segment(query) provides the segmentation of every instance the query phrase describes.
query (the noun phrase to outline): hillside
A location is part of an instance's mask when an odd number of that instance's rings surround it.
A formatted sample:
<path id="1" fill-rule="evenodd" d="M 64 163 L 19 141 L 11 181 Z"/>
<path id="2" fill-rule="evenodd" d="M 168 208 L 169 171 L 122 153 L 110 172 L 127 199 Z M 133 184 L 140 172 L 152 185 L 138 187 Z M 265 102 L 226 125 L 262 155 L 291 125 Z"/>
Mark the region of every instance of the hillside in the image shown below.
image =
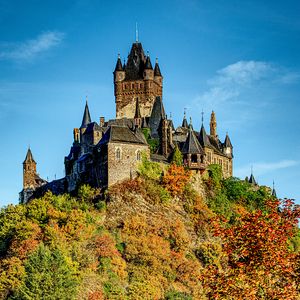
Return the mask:
<path id="1" fill-rule="evenodd" d="M 138 178 L 117 184 L 103 194 L 98 190 L 85 185 L 79 187 L 77 194 L 56 196 L 48 193 L 26 205 L 10 205 L 0 211 L 0 299 L 154 299 L 300 299 L 300 260 L 299 256 L 300 238 L 297 222 L 300 214 L 299 208 L 288 199 L 281 203 L 271 195 L 267 188 L 254 186 L 235 178 L 221 179 L 221 170 L 214 164 L 202 178 L 175 164 L 163 171 L 159 165 L 143 160 Z"/>

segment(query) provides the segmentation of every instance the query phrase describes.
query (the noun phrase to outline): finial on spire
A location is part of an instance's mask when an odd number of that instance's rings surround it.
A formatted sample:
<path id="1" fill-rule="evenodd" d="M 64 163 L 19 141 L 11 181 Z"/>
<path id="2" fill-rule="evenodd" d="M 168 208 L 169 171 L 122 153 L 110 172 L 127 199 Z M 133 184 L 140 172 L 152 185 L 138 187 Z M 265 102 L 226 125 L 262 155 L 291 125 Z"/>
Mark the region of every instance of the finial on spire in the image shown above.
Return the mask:
<path id="1" fill-rule="evenodd" d="M 190 117 L 190 125 L 192 125 L 192 117 Z"/>
<path id="2" fill-rule="evenodd" d="M 138 24 L 136 21 L 136 44 L 138 41 Z"/>
<path id="3" fill-rule="evenodd" d="M 201 120 L 202 118 L 202 126 L 204 122 L 204 113 L 203 108 L 201 113 L 202 117 Z"/>
<path id="4" fill-rule="evenodd" d="M 275 188 L 275 183 L 273 178 L 273 191 Z"/>
<path id="5" fill-rule="evenodd" d="M 184 118 L 186 118 L 186 110 L 188 109 L 184 108 Z"/>
<path id="6" fill-rule="evenodd" d="M 172 112 L 170 112 L 170 119 L 172 119 Z"/>
<path id="7" fill-rule="evenodd" d="M 118 59 L 120 59 L 120 53 L 118 53 Z"/>
<path id="8" fill-rule="evenodd" d="M 251 165 L 251 175 L 253 175 L 253 165 Z"/>
<path id="9" fill-rule="evenodd" d="M 149 57 L 149 51 L 147 51 L 147 57 Z"/>
<path id="10" fill-rule="evenodd" d="M 157 65 L 158 63 L 158 58 L 156 56 L 156 60 L 155 61 Z"/>

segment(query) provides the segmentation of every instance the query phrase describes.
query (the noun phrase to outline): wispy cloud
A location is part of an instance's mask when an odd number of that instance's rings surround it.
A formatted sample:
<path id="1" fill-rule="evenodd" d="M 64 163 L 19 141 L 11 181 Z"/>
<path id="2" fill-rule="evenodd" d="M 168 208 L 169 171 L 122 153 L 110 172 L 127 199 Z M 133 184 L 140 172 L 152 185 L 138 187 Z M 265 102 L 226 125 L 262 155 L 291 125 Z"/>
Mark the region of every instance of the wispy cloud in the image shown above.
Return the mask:
<path id="1" fill-rule="evenodd" d="M 41 54 L 59 45 L 63 41 L 64 37 L 64 33 L 55 31 L 49 31 L 39 35 L 34 39 L 27 40 L 21 43 L 11 44 L 6 46 L 5 49 L 0 50 L 0 60 L 25 61 L 31 61 L 37 57 Z"/>
<path id="2" fill-rule="evenodd" d="M 219 113 L 231 115 L 236 113 L 239 118 L 235 118 L 235 122 L 241 124 L 260 116 L 260 111 L 270 105 L 276 95 L 275 91 L 279 86 L 282 90 L 282 85 L 292 84 L 300 81 L 300 73 L 292 71 L 268 62 L 251 60 L 247 61 L 239 61 L 229 65 L 217 71 L 214 77 L 207 81 L 207 88 L 193 99 L 193 105 L 208 112 L 214 109 Z"/>
<path id="3" fill-rule="evenodd" d="M 208 90 L 201 94 L 196 97 L 194 101 L 205 107 L 211 108 L 225 104 L 228 105 L 228 102 L 235 102 L 239 101 L 238 97 L 245 89 L 249 89 L 256 83 L 263 79 L 268 78 L 273 71 L 272 65 L 266 62 L 260 61 L 240 61 L 229 65 L 221 69 L 216 72 L 216 76 L 208 81 Z"/>
<path id="4" fill-rule="evenodd" d="M 248 164 L 244 166 L 240 167 L 235 170 L 235 174 L 237 177 L 241 177 L 241 178 L 249 175 L 252 166 L 253 168 L 255 176 L 256 175 L 262 175 L 276 170 L 283 169 L 295 166 L 299 164 L 299 161 L 293 160 L 280 160 L 282 161 L 274 162 L 259 162 L 251 164 Z"/>

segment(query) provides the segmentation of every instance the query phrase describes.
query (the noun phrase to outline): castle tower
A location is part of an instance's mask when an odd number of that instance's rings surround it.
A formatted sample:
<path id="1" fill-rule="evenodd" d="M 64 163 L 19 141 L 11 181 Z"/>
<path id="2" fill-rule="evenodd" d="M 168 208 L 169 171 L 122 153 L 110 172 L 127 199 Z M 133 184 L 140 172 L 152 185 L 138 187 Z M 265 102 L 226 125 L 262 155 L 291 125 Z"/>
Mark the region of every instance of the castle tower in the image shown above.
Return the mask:
<path id="1" fill-rule="evenodd" d="M 28 149 L 25 160 L 24 159 L 23 166 L 23 188 L 24 190 L 29 189 L 34 189 L 36 186 L 36 163 L 34 159 L 30 148 L 28 148 Z"/>
<path id="2" fill-rule="evenodd" d="M 150 56 L 145 54 L 141 43 L 137 41 L 131 45 L 132 46 L 126 62 L 122 65 L 120 57 L 118 58 L 114 72 L 114 90 L 116 106 L 116 119 L 125 117 L 133 119 L 135 115 L 136 99 L 138 96 L 139 100 L 141 118 L 150 117 L 153 105 L 156 97 L 162 98 L 162 89 L 163 85 L 162 82 L 163 78 L 157 61 L 154 70 L 152 66 Z"/>
<path id="3" fill-rule="evenodd" d="M 217 126 L 216 117 L 214 112 L 213 110 L 211 114 L 210 127 L 210 135 L 214 137 L 215 138 L 219 137 L 217 135 Z"/>

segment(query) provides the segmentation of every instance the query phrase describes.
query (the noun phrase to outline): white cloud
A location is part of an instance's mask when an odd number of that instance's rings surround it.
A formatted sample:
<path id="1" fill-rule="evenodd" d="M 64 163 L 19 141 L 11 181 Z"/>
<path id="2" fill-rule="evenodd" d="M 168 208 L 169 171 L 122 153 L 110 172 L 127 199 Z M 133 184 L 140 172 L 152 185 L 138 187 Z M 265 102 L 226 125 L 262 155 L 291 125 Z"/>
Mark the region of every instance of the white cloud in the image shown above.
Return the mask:
<path id="1" fill-rule="evenodd" d="M 235 176 L 243 178 L 244 177 L 249 175 L 251 171 L 251 167 L 253 167 L 254 176 L 255 175 L 261 175 L 272 172 L 276 170 L 283 169 L 295 166 L 299 164 L 299 161 L 291 160 L 280 160 L 282 161 L 274 162 L 259 162 L 251 164 L 248 164 L 244 166 L 240 167 L 235 170 Z"/>
<path id="2" fill-rule="evenodd" d="M 216 72 L 216 76 L 208 81 L 209 89 L 196 97 L 194 101 L 199 105 L 207 109 L 215 108 L 226 103 L 227 106 L 229 102 L 240 103 L 242 102 L 237 99 L 244 89 L 249 88 L 259 81 L 270 76 L 274 69 L 269 63 L 261 61 L 239 61 L 221 69 Z"/>
<path id="3" fill-rule="evenodd" d="M 50 31 L 41 34 L 34 39 L 31 39 L 19 44 L 8 45 L 5 50 L 0 51 L 0 60 L 26 61 L 30 61 L 32 60 L 42 53 L 48 51 L 58 45 L 63 41 L 64 35 L 63 33 L 54 31 Z"/>

